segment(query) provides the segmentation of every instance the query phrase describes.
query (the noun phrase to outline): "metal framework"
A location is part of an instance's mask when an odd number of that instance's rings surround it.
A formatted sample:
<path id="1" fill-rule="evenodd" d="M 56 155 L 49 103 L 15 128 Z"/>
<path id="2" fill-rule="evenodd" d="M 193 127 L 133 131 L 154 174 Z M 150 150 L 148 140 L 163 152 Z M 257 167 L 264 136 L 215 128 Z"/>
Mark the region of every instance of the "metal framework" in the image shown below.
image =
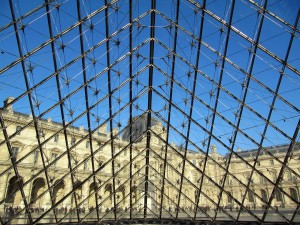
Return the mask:
<path id="1" fill-rule="evenodd" d="M 6 180 L 6 184 L 0 190 L 0 224 L 95 223 L 145 223 L 238 224 L 276 222 L 283 224 L 299 223 L 299 190 L 297 183 L 300 178 L 300 167 L 296 166 L 300 158 L 299 136 L 300 120 L 300 57 L 299 53 L 300 39 L 299 19 L 300 15 L 300 4 L 295 0 L 289 5 L 283 1 L 228 0 L 223 2 L 208 0 L 180 0 L 148 1 L 134 0 L 74 1 L 52 0 L 36 1 L 29 5 L 19 0 L 6 0 L 1 2 L 0 19 L 0 94 L 2 102 L 11 96 L 0 110 L 0 152 L 9 157 L 0 161 L 0 180 Z M 19 140 L 20 134 L 32 129 L 35 134 L 28 138 L 33 142 L 22 148 L 31 150 L 17 156 L 13 147 Z M 63 151 L 50 160 L 46 149 L 57 135 L 64 136 Z M 260 164 L 265 155 L 280 168 L 273 180 L 268 174 L 272 169 L 266 166 L 263 173 Z M 31 164 L 29 179 L 23 179 L 25 164 L 37 152 L 41 160 L 41 168 Z M 253 177 L 259 177 L 270 192 L 267 198 L 255 191 Z M 44 177 L 44 189 L 33 199 L 30 191 L 39 177 Z M 22 205 L 10 215 L 7 207 L 20 191 Z M 13 122 L 6 119 L 9 113 L 27 119 L 13 132 Z M 45 124 L 50 116 L 57 127 L 54 133 L 44 135 Z M 278 193 L 291 204 L 290 208 L 278 207 L 274 202 Z M 37 214 L 32 209 L 36 202 L 48 198 L 47 207 Z M 261 209 L 249 208 L 249 195 L 264 205 Z M 67 169 L 54 179 L 56 164 L 67 163 Z M 89 152 L 82 158 L 76 156 L 79 147 L 85 143 Z M 237 172 L 244 166 L 250 170 L 245 183 Z M 241 197 L 227 188 L 228 180 L 234 180 L 236 190 L 241 191 Z M 151 127 L 156 120 L 162 125 L 165 137 Z M 273 147 L 285 145 L 286 149 L 280 159 Z M 96 204 L 85 213 L 80 210 L 93 198 Z M 282 187 L 288 173 L 292 177 L 290 190 Z M 224 198 L 230 199 L 236 211 L 223 206 Z M 77 192 L 84 187 L 93 187 L 87 194 L 79 197 Z M 67 200 L 73 206 L 62 214 L 59 211 Z M 98 138 L 100 130 L 108 126 L 106 139 Z M 209 212 L 200 203 L 202 198 L 214 208 Z M 64 185 L 65 191 L 61 198 L 56 197 L 59 185 Z M 144 123 L 146 128 L 136 135 L 138 123 Z M 185 184 L 194 192 L 193 198 L 184 191 Z M 160 152 L 153 147 L 153 139 L 160 142 Z M 171 163 L 171 154 L 178 158 L 178 167 Z M 89 162 L 92 169 L 87 173 L 80 172 Z M 100 208 L 110 200 L 112 207 L 104 211 Z M 188 167 L 195 171 L 197 183 L 190 176 Z M 106 180 L 98 180 L 107 170 L 111 171 Z M 220 174 L 211 174 L 210 164 L 219 170 Z M 232 169 L 232 165 L 239 159 L 241 168 Z M 155 158 L 160 164 L 160 170 L 150 162 Z M 218 147 L 218 157 L 213 156 L 212 148 Z M 121 139 L 127 131 L 130 135 L 127 141 Z M 215 192 L 207 192 L 207 185 L 211 185 Z M 120 207 L 126 200 L 129 204 L 120 211 Z M 16 177 L 15 183 L 8 183 L 10 177 Z M 124 158 L 125 163 L 120 166 L 119 159 Z M 172 171 L 175 182 L 167 171 Z M 176 195 L 171 194 L 167 187 L 172 189 Z M 105 198 L 102 189 L 109 193 Z M 109 148 L 109 155 L 102 153 Z M 143 146 L 139 144 L 141 139 L 145 141 Z M 68 179 L 70 186 L 63 184 Z M 188 202 L 190 208 L 183 206 Z M 124 195 L 120 201 L 120 192 Z"/>

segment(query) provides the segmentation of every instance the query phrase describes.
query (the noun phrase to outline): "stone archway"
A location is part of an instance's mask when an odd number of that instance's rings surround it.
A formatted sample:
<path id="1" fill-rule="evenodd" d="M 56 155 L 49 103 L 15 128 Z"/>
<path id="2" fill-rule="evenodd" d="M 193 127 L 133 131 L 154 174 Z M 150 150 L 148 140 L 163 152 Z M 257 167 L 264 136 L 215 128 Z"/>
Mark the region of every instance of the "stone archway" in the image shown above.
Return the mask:
<path id="1" fill-rule="evenodd" d="M 138 197 L 138 193 L 137 186 L 133 186 L 132 189 L 132 202 L 134 205 L 137 201 Z"/>
<path id="2" fill-rule="evenodd" d="M 121 208 L 125 208 L 125 189 L 124 185 L 121 185 L 116 191 L 117 204 L 120 203 L 118 207 Z"/>
<path id="3" fill-rule="evenodd" d="M 57 180 L 54 185 L 53 192 L 53 202 L 55 203 L 60 200 L 63 196 L 64 194 L 65 184 L 64 180 Z"/>
<path id="4" fill-rule="evenodd" d="M 32 203 L 36 206 L 41 207 L 41 206 L 43 203 L 43 197 L 39 198 L 40 195 L 44 192 L 45 188 L 45 182 L 44 178 L 36 178 L 33 182 L 30 198 L 31 203 Z"/>
<path id="5" fill-rule="evenodd" d="M 7 190 L 5 203 L 8 203 L 12 205 L 13 206 L 18 206 L 23 202 L 21 193 L 18 183 L 19 181 L 22 186 L 23 184 L 23 180 L 22 176 L 20 179 L 22 180 L 18 181 L 18 178 L 15 176 L 9 179 L 8 186 Z"/>
<path id="6" fill-rule="evenodd" d="M 76 181 L 74 184 L 74 190 L 75 190 L 74 192 L 76 199 L 78 205 L 82 200 L 82 182 L 80 181 Z M 75 202 L 74 195 L 72 195 L 72 207 L 75 208 L 76 206 Z"/>
<path id="7" fill-rule="evenodd" d="M 108 208 L 111 208 L 112 206 L 112 197 L 113 199 L 112 192 L 112 186 L 111 184 L 107 184 L 104 189 L 104 199 L 106 199 L 105 204 Z"/>
<path id="8" fill-rule="evenodd" d="M 90 184 L 89 188 L 89 192 L 88 205 L 89 208 L 94 207 L 96 207 L 95 190 L 96 191 L 98 187 L 97 188 L 97 184 L 95 184 L 94 182 Z"/>

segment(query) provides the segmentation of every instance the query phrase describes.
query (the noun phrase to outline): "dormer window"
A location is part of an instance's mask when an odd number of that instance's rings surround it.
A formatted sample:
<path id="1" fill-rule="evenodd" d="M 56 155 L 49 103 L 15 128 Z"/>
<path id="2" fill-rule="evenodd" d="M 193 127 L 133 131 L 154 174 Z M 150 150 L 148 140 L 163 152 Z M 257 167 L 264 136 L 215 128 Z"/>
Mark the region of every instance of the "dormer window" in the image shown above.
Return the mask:
<path id="1" fill-rule="evenodd" d="M 39 137 L 45 137 L 45 134 L 43 130 L 38 130 Z"/>
<path id="2" fill-rule="evenodd" d="M 55 134 L 54 137 L 54 142 L 56 142 L 56 144 L 59 140 L 59 134 Z"/>
<path id="3" fill-rule="evenodd" d="M 72 137 L 71 142 L 71 146 L 75 145 L 76 140 L 75 137 Z"/>
<path id="4" fill-rule="evenodd" d="M 13 147 L 11 148 L 12 154 L 11 158 L 15 161 L 17 160 L 17 157 L 19 149 L 18 147 Z"/>
<path id="5" fill-rule="evenodd" d="M 39 155 L 39 151 L 37 150 L 34 151 L 34 157 L 33 155 L 34 159 L 34 163 L 36 163 L 38 160 Z"/>
<path id="6" fill-rule="evenodd" d="M 20 126 L 16 126 L 16 133 L 17 135 L 21 135 L 21 131 L 22 127 Z"/>

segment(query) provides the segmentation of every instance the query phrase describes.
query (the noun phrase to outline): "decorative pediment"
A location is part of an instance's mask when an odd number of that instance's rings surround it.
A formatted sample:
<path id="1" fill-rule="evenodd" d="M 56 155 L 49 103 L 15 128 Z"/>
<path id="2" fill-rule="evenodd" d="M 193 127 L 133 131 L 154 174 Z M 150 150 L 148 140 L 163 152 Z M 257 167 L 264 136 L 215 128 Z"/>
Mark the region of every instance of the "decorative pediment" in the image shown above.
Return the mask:
<path id="1" fill-rule="evenodd" d="M 52 151 L 50 152 L 61 154 L 62 152 L 62 150 L 57 148 L 53 148 L 49 150 Z"/>
<path id="2" fill-rule="evenodd" d="M 11 146 L 16 146 L 20 147 L 24 145 L 23 143 L 17 140 L 15 141 L 11 141 L 10 145 L 11 143 Z"/>

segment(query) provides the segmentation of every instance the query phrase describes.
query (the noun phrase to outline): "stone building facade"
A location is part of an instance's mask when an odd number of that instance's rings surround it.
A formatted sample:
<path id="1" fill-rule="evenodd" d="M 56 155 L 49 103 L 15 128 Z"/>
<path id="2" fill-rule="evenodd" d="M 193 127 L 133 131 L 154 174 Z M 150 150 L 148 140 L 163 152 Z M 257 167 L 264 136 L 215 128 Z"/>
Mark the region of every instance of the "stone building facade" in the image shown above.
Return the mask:
<path id="1" fill-rule="evenodd" d="M 5 125 L 0 135 L 0 191 L 1 209 L 5 206 L 24 207 L 23 197 L 31 207 L 50 208 L 52 204 L 58 204 L 57 208 L 63 207 L 74 208 L 76 203 L 83 208 L 95 208 L 98 204 L 102 210 L 113 207 L 115 201 L 118 208 L 127 209 L 130 205 L 130 192 L 133 207 L 138 209 L 143 206 L 145 167 L 146 137 L 143 133 L 143 128 L 139 130 L 140 136 L 135 133 L 134 137 L 137 141 L 130 145 L 128 131 L 124 137 L 117 135 L 118 130 L 114 129 L 112 135 L 108 130 L 107 124 L 102 124 L 90 137 L 88 131 L 82 127 L 67 126 L 67 130 L 64 130 L 62 124 L 55 122 L 50 119 L 41 119 L 36 122 L 36 128 L 31 116 L 14 111 L 12 107 L 7 107 L 2 112 L 2 117 Z M 154 209 L 163 196 L 163 205 L 171 211 L 180 200 L 180 207 L 184 209 L 194 209 L 194 203 L 198 202 L 199 206 L 214 208 L 218 205 L 225 207 L 237 207 L 240 203 L 251 208 L 262 207 L 267 203 L 282 167 L 286 153 L 289 145 L 274 146 L 266 148 L 268 155 L 262 150 L 255 166 L 256 170 L 252 174 L 252 168 L 258 149 L 245 151 L 237 150 L 236 155 L 223 155 L 218 153 L 217 147 L 213 145 L 207 158 L 203 153 L 188 150 L 186 163 L 182 159 L 184 152 L 182 147 L 172 144 L 167 147 L 167 164 L 165 168 L 164 163 L 166 131 L 159 121 L 154 121 L 151 128 L 153 135 L 151 136 L 149 176 L 149 188 L 148 207 Z M 300 170 L 299 159 L 300 155 L 299 146 L 295 145 L 293 151 L 293 156 L 288 159 L 288 168 L 285 169 L 283 178 L 279 184 L 280 190 L 275 190 L 272 205 L 287 208 L 294 208 L 299 200 L 299 184 L 298 174 Z M 142 125 L 145 120 L 141 117 L 134 119 Z M 132 181 L 130 187 L 130 165 L 132 169 Z M 181 181 L 181 172 L 184 171 L 184 177 Z M 109 141 L 115 135 L 114 142 Z M 23 185 L 23 194 L 19 189 Z M 164 184 L 163 194 L 161 188 Z M 9 144 L 5 141 L 9 138 Z M 229 173 L 225 177 L 227 169 Z M 200 194 L 197 188 L 201 188 Z M 74 190 L 74 194 L 69 194 Z"/>

